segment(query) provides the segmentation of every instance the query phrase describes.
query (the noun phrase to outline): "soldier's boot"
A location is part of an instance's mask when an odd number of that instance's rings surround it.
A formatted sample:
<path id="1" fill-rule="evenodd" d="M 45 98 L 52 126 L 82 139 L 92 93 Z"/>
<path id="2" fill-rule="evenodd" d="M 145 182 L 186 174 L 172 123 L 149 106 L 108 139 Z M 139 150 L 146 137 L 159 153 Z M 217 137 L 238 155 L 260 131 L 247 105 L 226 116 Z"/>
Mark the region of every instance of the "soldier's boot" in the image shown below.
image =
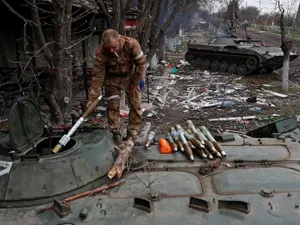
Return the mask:
<path id="1" fill-rule="evenodd" d="M 138 170 L 147 166 L 148 165 L 148 161 L 146 156 L 145 155 L 141 153 L 141 151 L 136 148 L 133 148 L 132 152 L 130 156 L 130 160 L 131 170 Z M 138 137 L 138 132 L 134 131 L 128 131 L 127 129 L 127 140 L 131 138 L 134 143 L 137 141 Z"/>
<path id="2" fill-rule="evenodd" d="M 137 133 L 138 132 L 132 132 L 128 130 L 127 131 L 127 135 L 126 140 L 132 139 L 133 143 L 134 142 L 136 141 L 138 137 L 136 136 L 138 136 Z"/>
<path id="3" fill-rule="evenodd" d="M 147 166 L 148 166 L 148 162 L 147 157 L 143 154 L 142 154 L 140 149 L 135 148 L 134 147 L 130 156 L 130 168 L 132 171 L 141 169 Z"/>
<path id="4" fill-rule="evenodd" d="M 122 137 L 120 133 L 115 131 L 116 132 L 112 132 L 113 134 L 113 139 L 115 143 L 116 146 L 120 146 L 121 145 L 123 141 L 122 142 Z"/>

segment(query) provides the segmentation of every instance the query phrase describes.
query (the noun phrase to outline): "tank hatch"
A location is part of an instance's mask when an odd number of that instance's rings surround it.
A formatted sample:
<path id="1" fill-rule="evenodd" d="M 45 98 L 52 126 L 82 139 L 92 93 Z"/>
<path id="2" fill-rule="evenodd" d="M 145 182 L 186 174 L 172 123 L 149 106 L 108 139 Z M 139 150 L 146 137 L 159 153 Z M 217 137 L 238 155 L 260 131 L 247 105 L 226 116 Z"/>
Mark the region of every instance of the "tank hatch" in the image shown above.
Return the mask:
<path id="1" fill-rule="evenodd" d="M 10 139 L 15 151 L 21 153 L 28 149 L 31 145 L 40 138 L 43 134 L 44 129 L 41 115 L 39 110 L 33 99 L 27 98 L 23 98 L 19 97 L 16 102 L 12 105 L 9 117 L 8 126 L 9 133 Z"/>
<path id="2" fill-rule="evenodd" d="M 6 156 L 0 156 L 0 207 L 15 207 L 36 205 L 53 202 L 54 198 L 62 199 L 73 195 L 96 187 L 108 182 L 107 174 L 113 165 L 115 160 L 113 141 L 108 133 L 102 130 L 96 130 L 86 133 L 78 133 L 73 138 L 73 146 L 57 154 L 42 155 L 38 154 L 29 154 L 30 157 L 20 157 L 20 159 L 15 161 L 10 161 Z M 60 138 L 52 137 L 52 142 L 49 146 L 48 138 L 44 139 L 45 143 L 41 142 L 43 146 L 37 145 L 35 150 L 39 151 L 39 148 L 53 148 Z"/>

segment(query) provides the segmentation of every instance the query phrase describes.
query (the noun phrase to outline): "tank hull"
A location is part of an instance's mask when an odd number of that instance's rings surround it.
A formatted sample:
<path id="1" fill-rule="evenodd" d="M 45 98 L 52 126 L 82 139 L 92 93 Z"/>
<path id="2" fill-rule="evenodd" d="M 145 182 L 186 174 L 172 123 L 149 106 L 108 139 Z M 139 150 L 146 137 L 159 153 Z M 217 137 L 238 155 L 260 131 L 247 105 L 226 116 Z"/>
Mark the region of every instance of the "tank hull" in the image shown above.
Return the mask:
<path id="1" fill-rule="evenodd" d="M 185 59 L 195 68 L 206 70 L 213 72 L 227 72 L 231 74 L 244 75 L 261 72 L 270 72 L 282 68 L 283 64 L 283 53 L 280 47 L 266 47 L 256 42 L 253 43 L 243 42 L 237 39 L 223 38 L 217 38 L 207 44 L 193 42 L 188 43 L 188 49 L 185 55 Z M 290 54 L 290 61 L 294 60 L 298 57 L 298 53 L 291 51 Z"/>
<path id="2" fill-rule="evenodd" d="M 270 225 L 297 224 L 299 219 L 299 194 L 300 166 L 299 137 L 300 130 L 298 128 L 286 134 L 297 141 L 287 138 L 255 138 L 234 134 L 236 140 L 221 144 L 228 155 L 218 167 L 207 174 L 200 173 L 198 169 L 208 165 L 204 160 L 196 157 L 194 162 L 190 161 L 185 154 L 178 152 L 171 154 L 160 154 L 158 145 L 154 145 L 148 150 L 138 149 L 145 154 L 150 163 L 148 169 L 126 173 L 125 182 L 105 194 L 83 198 L 70 202 L 72 213 L 60 219 L 52 210 L 37 214 L 36 210 L 46 205 L 42 205 L 21 208 L 12 207 L 0 208 L 1 223 L 8 225 L 12 224 L 17 225 L 21 224 L 40 225 L 67 224 L 86 224 L 90 225 L 107 224 L 203 224 L 211 225 L 228 224 L 265 224 Z M 152 210 L 147 211 L 134 207 L 135 197 L 147 199 L 154 194 L 160 197 L 153 202 Z M 202 205 L 206 210 L 190 207 L 191 196 L 208 203 L 209 207 Z M 79 215 L 83 208 L 87 211 L 87 218 L 82 220 Z M 230 201 L 234 201 L 230 206 Z"/>

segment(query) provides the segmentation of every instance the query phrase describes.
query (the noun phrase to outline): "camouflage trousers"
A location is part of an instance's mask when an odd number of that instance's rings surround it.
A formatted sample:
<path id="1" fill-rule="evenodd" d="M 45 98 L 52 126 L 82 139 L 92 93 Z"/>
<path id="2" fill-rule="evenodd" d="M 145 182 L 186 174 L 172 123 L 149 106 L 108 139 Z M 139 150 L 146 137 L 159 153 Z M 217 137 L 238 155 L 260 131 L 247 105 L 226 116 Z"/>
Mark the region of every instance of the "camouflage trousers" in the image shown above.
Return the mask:
<path id="1" fill-rule="evenodd" d="M 134 136 L 137 136 L 139 132 L 142 119 L 141 114 L 142 116 L 141 101 L 141 92 L 136 96 L 131 97 L 130 93 L 131 85 L 131 76 L 116 76 L 108 74 L 105 80 L 105 93 L 106 99 L 114 95 L 118 95 L 121 96 L 121 90 L 125 91 L 127 95 L 128 103 L 130 111 L 129 110 L 127 133 L 128 133 Z M 120 100 L 118 99 L 107 100 L 107 118 L 110 131 L 114 133 L 120 133 Z"/>

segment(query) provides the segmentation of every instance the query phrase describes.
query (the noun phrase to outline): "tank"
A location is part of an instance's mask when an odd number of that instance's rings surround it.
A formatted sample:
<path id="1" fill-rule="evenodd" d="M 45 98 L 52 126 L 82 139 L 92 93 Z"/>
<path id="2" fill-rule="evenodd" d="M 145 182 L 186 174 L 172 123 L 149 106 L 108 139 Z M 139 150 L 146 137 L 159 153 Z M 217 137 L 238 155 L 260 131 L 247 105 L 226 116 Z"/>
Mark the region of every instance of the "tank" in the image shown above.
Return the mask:
<path id="1" fill-rule="evenodd" d="M 282 67 L 283 63 L 283 53 L 281 47 L 268 47 L 263 45 L 260 40 L 248 40 L 236 38 L 221 37 L 217 37 L 210 40 L 207 44 L 203 43 L 199 43 L 195 40 L 188 43 L 188 49 L 185 55 L 185 59 L 195 68 L 199 68 L 214 72 L 220 71 L 221 72 L 227 72 L 231 74 L 245 75 L 248 74 L 265 72 L 269 73 Z M 290 51 L 290 61 L 292 61 L 298 57 L 298 52 Z"/>
<path id="2" fill-rule="evenodd" d="M 124 176 L 117 180 L 109 180 L 106 175 L 114 162 L 115 156 L 110 136 L 103 129 L 83 133 L 77 132 L 70 143 L 58 154 L 51 154 L 51 148 L 58 142 L 58 137 L 39 136 L 43 133 L 39 115 L 33 114 L 35 107 L 30 100 L 22 99 L 23 109 L 20 116 L 19 105 L 15 104 L 10 115 L 17 119 L 9 124 L 9 134 L 3 132 L 1 137 L 0 186 L 0 224 L 11 225 L 68 225 L 155 224 L 205 224 L 209 225 L 232 224 L 265 224 L 269 225 L 298 224 L 300 211 L 299 205 L 300 177 L 300 132 L 295 119 L 290 118 L 276 122 L 245 134 L 228 132 L 218 139 L 227 154 L 226 158 L 209 161 L 196 157 L 194 161 L 190 161 L 185 154 L 179 151 L 171 154 L 159 154 L 159 147 L 156 142 L 147 151 L 141 146 L 135 146 L 135 151 L 144 155 L 148 163 L 143 166 L 132 168 L 132 163 L 128 164 Z M 97 195 L 92 194 L 67 203 L 62 200 L 113 182 L 122 181 L 118 185 Z M 18 117 L 26 118 L 24 127 L 31 128 L 25 134 Z M 54 206 L 45 210 L 49 205 Z"/>

